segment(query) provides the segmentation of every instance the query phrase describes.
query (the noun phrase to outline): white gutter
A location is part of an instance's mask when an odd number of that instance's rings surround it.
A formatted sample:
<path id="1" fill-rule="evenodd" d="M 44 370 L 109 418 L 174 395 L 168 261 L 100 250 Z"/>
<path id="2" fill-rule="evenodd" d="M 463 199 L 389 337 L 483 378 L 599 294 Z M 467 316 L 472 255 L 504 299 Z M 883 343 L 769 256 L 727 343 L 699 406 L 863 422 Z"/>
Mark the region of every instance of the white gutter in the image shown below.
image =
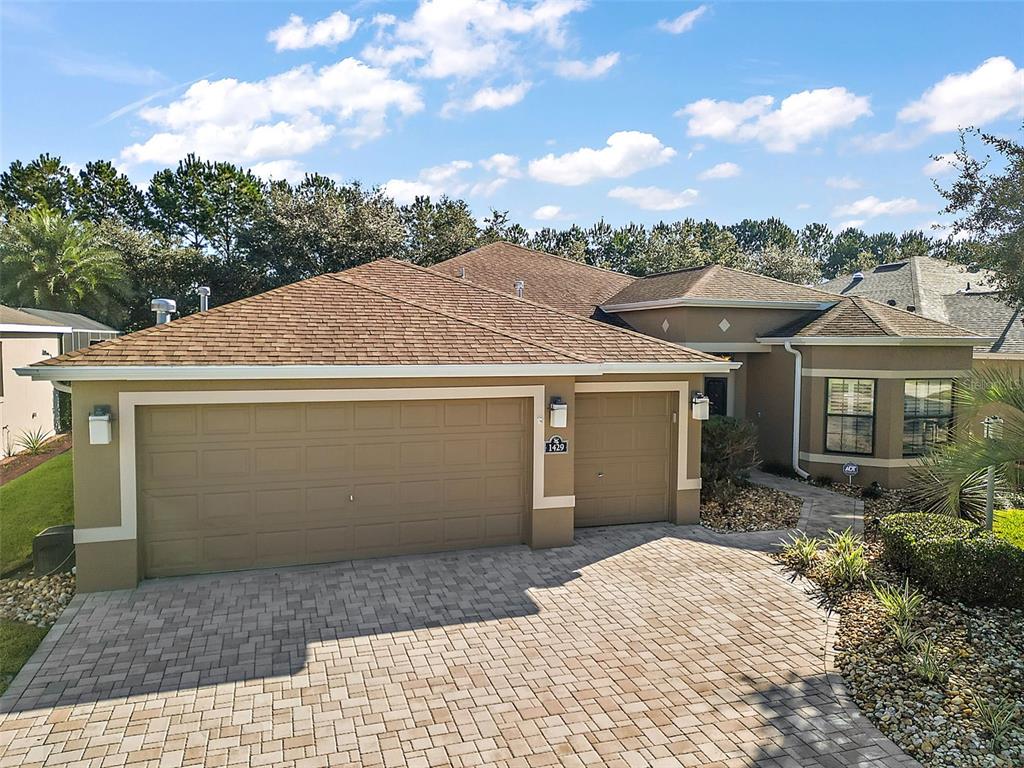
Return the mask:
<path id="1" fill-rule="evenodd" d="M 15 369 L 16 373 L 38 381 L 113 380 L 132 381 L 205 380 L 373 378 L 493 377 L 536 376 L 582 376 L 621 373 L 718 373 L 740 368 L 740 363 L 723 360 L 692 362 L 528 364 L 440 365 L 286 365 L 216 366 L 32 366 Z"/>
<path id="2" fill-rule="evenodd" d="M 967 336 L 946 337 L 878 336 L 837 336 L 831 337 L 809 336 L 797 338 L 799 344 L 809 346 L 814 345 L 823 346 L 974 346 L 994 342 L 995 338 Z M 757 337 L 757 342 L 768 345 L 787 345 L 795 337 Z"/>
<path id="3" fill-rule="evenodd" d="M 791 460 L 794 471 L 803 479 L 807 479 L 811 476 L 799 466 L 799 451 L 801 411 L 802 359 L 802 355 L 800 351 L 792 347 L 791 340 L 787 339 L 784 343 L 784 349 L 794 355 L 794 390 L 792 432 L 792 455 Z"/>
<path id="4" fill-rule="evenodd" d="M 741 308 L 766 309 L 823 310 L 834 307 L 840 300 L 808 301 L 777 301 L 754 299 L 722 299 L 686 297 L 662 299 L 599 305 L 604 312 L 615 313 L 662 308 L 682 307 Z"/>
<path id="5" fill-rule="evenodd" d="M 70 333 L 74 330 L 68 326 L 37 325 L 10 323 L 0 323 L 0 332 L 5 333 L 35 333 L 47 335 L 52 335 Z"/>

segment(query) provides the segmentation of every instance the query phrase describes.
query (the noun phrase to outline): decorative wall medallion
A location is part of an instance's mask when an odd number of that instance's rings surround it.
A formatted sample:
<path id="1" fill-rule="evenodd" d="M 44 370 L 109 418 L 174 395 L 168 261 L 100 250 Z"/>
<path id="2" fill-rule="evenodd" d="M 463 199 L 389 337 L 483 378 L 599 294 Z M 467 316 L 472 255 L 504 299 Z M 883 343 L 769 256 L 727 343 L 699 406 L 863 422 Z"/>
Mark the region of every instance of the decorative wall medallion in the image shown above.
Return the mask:
<path id="1" fill-rule="evenodd" d="M 718 328 L 719 327 L 723 333 L 728 331 L 731 325 L 727 319 L 723 318 L 719 324 Z"/>
<path id="2" fill-rule="evenodd" d="M 663 332 L 667 333 L 670 326 L 668 319 L 664 319 L 662 325 L 661 325 Z"/>

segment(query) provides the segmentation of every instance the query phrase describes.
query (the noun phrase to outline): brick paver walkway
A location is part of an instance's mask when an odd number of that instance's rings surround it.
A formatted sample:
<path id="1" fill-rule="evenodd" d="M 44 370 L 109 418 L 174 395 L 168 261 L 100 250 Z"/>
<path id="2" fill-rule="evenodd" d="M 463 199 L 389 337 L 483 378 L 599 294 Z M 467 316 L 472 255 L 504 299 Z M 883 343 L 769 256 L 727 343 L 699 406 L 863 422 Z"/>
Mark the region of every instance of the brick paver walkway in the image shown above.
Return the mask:
<path id="1" fill-rule="evenodd" d="M 801 498 L 804 502 L 798 527 L 810 536 L 825 537 L 830 530 L 841 532 L 851 527 L 854 533 L 863 533 L 863 520 L 864 504 L 862 500 L 804 482 L 759 471 L 753 471 L 750 478 L 752 482 L 786 492 Z"/>
<path id="2" fill-rule="evenodd" d="M 763 554 L 744 547 L 744 537 L 658 524 L 580 531 L 575 547 L 537 552 L 521 547 L 147 582 L 131 592 L 78 596 L 0 706 L 0 765 L 404 766 L 761 766 L 779 768 L 915 766 L 840 697 L 823 666 L 826 618 Z"/>

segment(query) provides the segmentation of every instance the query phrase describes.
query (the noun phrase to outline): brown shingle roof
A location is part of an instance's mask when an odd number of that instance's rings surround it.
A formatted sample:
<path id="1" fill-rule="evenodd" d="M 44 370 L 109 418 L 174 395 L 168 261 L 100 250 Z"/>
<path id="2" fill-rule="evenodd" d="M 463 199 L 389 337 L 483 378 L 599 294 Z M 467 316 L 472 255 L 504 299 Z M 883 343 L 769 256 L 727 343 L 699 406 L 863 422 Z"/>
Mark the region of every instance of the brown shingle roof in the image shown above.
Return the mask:
<path id="1" fill-rule="evenodd" d="M 830 293 L 784 281 L 715 264 L 653 275 L 634 281 L 601 304 L 606 307 L 646 302 L 670 301 L 677 299 L 699 299 L 733 301 L 740 300 L 790 302 L 814 302 L 818 303 L 835 301 L 836 297 Z"/>
<path id="2" fill-rule="evenodd" d="M 559 256 L 503 242 L 496 242 L 476 249 L 434 265 L 431 269 L 456 278 L 464 268 L 468 281 L 514 296 L 514 284 L 517 279 L 525 282 L 525 297 L 542 304 L 586 317 L 593 316 L 596 307 L 613 295 L 635 281 L 634 277 L 588 265 Z"/>
<path id="3" fill-rule="evenodd" d="M 862 297 L 844 297 L 833 307 L 804 317 L 775 331 L 763 334 L 764 338 L 809 337 L 895 337 L 954 338 L 977 337 L 971 332 Z"/>
<path id="4" fill-rule="evenodd" d="M 658 362 L 718 362 L 718 358 L 514 298 L 397 261 L 386 259 L 342 273 L 320 276 L 38 363 L 49 366 L 427 365 L 537 363 Z"/>

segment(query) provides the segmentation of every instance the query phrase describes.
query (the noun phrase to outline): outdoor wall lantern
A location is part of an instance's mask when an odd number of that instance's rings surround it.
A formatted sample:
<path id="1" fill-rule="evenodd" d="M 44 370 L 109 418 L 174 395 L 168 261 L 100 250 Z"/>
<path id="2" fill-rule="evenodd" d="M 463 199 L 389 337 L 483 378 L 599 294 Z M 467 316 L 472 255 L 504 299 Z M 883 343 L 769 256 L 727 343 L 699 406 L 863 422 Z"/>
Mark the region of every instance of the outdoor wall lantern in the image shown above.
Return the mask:
<path id="1" fill-rule="evenodd" d="M 692 409 L 692 417 L 696 420 L 708 420 L 710 413 L 710 400 L 703 392 L 698 391 L 694 393 L 691 401 Z"/>
<path id="2" fill-rule="evenodd" d="M 111 424 L 112 416 L 110 406 L 104 405 L 96 405 L 93 409 L 89 416 L 89 430 L 90 444 L 95 445 L 103 445 L 110 444 L 112 440 L 112 433 Z"/>
<path id="3" fill-rule="evenodd" d="M 560 396 L 555 396 L 551 398 L 550 407 L 550 426 L 554 428 L 565 428 L 567 425 L 567 405 Z"/>

